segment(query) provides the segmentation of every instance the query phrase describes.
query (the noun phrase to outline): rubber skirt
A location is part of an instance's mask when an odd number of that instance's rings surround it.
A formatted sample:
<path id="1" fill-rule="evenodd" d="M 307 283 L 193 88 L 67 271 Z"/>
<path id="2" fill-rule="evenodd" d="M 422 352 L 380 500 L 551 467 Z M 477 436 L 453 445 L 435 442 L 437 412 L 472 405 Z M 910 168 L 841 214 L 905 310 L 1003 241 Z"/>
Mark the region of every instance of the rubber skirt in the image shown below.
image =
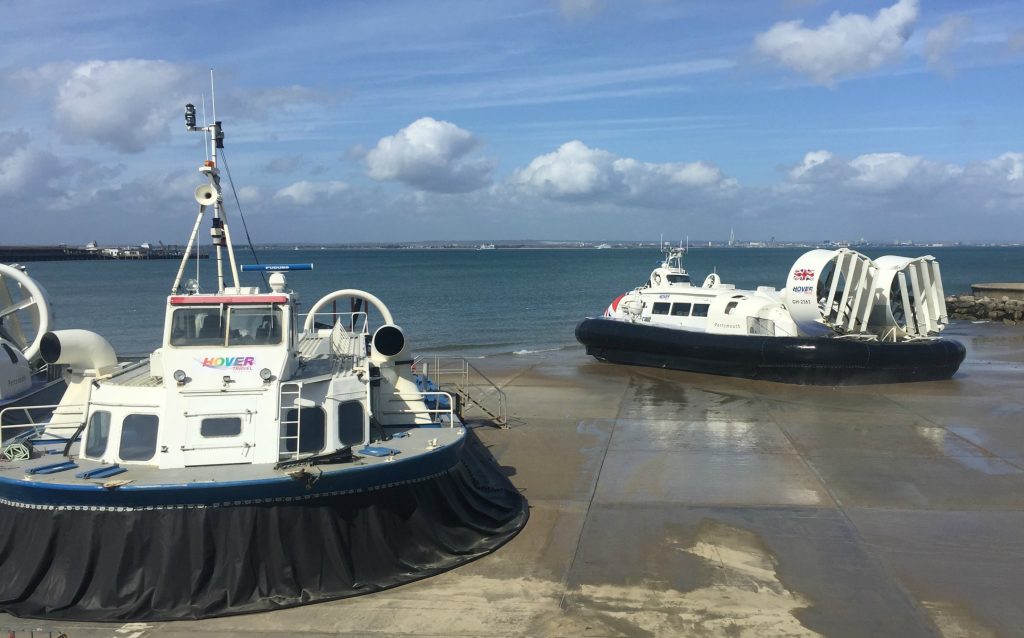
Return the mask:
<path id="1" fill-rule="evenodd" d="M 924 340 L 895 343 L 862 341 L 828 337 L 810 338 L 714 334 L 601 318 L 588 318 L 579 323 L 574 334 L 590 355 L 611 362 L 805 385 L 833 385 L 886 383 L 950 379 L 955 374 L 966 355 L 966 348 L 958 342 L 946 339 Z"/>
<path id="2" fill-rule="evenodd" d="M 92 621 L 152 621 L 203 618 L 265 611 L 365 594 L 435 575 L 494 551 L 521 530 L 528 518 L 527 504 L 473 433 L 469 432 L 460 463 L 447 473 L 424 481 L 357 494 L 283 504 L 154 510 L 108 511 L 49 510 L 0 505 L 0 610 L 22 617 Z"/>

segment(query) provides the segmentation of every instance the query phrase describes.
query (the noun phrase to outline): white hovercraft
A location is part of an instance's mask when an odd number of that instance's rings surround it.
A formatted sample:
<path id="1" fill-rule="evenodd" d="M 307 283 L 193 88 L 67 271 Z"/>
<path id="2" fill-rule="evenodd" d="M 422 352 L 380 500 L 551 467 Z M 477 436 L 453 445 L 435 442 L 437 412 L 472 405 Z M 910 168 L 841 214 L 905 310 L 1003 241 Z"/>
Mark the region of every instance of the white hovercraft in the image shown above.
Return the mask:
<path id="1" fill-rule="evenodd" d="M 685 249 L 669 248 L 662 264 L 652 272 L 647 284 L 614 300 L 602 318 L 587 318 L 577 326 L 576 335 L 589 354 L 606 361 L 802 384 L 872 383 L 943 379 L 953 376 L 966 354 L 962 344 L 937 337 L 948 323 L 938 263 L 931 255 L 917 258 L 886 256 L 874 260 L 849 249 L 808 251 L 795 262 L 782 291 L 766 285 L 753 290 L 739 290 L 713 273 L 696 287 L 682 265 Z"/>
<path id="2" fill-rule="evenodd" d="M 0 555 L 0 570 L 9 575 L 0 586 L 0 609 L 17 615 L 84 620 L 125 620 L 194 618 L 272 609 L 369 592 L 438 573 L 498 548 L 526 523 L 526 504 L 463 425 L 450 393 L 420 389 L 405 336 L 380 298 L 361 290 L 341 289 L 315 302 L 303 320 L 282 271 L 310 269 L 312 265 L 242 267 L 269 272 L 269 292 L 241 284 L 221 194 L 218 154 L 224 146 L 220 122 L 198 128 L 193 105 L 187 105 L 186 127 L 208 134 L 209 157 L 200 169 L 209 181 L 195 190 L 200 209 L 166 306 L 161 345 L 143 362 L 121 363 L 106 338 L 84 330 L 54 330 L 40 339 L 43 360 L 65 366 L 68 389 L 51 419 L 17 443 L 22 452 L 17 461 L 0 464 L 0 538 L 12 539 Z M 182 276 L 207 210 L 212 210 L 212 239 L 216 254 L 216 293 L 202 293 L 195 282 L 182 286 Z M 351 313 L 328 312 L 338 300 L 352 300 Z M 46 454 L 47 442 L 60 447 Z"/>

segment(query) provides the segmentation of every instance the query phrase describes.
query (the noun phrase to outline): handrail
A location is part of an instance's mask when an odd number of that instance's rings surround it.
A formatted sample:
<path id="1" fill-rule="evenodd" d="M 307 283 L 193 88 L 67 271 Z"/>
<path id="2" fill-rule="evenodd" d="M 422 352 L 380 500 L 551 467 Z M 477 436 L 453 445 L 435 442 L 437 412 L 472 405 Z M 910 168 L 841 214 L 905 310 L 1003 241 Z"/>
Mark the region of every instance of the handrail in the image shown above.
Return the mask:
<path id="1" fill-rule="evenodd" d="M 331 318 L 329 324 L 331 328 L 340 322 L 343 327 L 346 325 L 354 327 L 345 329 L 347 332 L 369 334 L 368 312 L 364 311 L 322 311 L 311 314 L 314 318 L 314 324 L 316 318 L 326 316 Z M 308 318 L 311 313 L 298 313 L 297 318 Z M 298 334 L 306 334 L 305 325 L 306 321 L 304 321 L 301 329 Z M 356 329 L 357 322 L 361 322 L 361 326 Z M 309 332 L 311 333 L 316 332 L 315 328 Z"/>
<path id="2" fill-rule="evenodd" d="M 445 414 L 447 414 L 449 427 L 454 427 L 455 422 L 454 413 L 454 397 L 450 393 L 442 391 L 396 391 L 392 394 L 400 399 L 418 398 L 422 400 L 424 407 L 420 409 L 386 410 L 384 412 L 390 414 L 427 414 L 431 416 L 432 421 L 442 421 Z M 437 397 L 436 408 L 427 408 L 426 399 L 431 396 Z M 448 407 L 444 408 L 440 407 L 442 398 L 448 398 Z"/>
<path id="3" fill-rule="evenodd" d="M 0 442 L 5 450 L 13 445 L 21 444 L 28 441 L 41 439 L 48 440 L 63 440 L 59 433 L 65 431 L 75 432 L 84 424 L 85 404 L 76 404 L 66 405 L 54 404 L 56 405 L 11 406 L 0 411 Z M 26 410 L 27 423 L 16 423 L 2 424 L 3 417 L 12 411 Z M 60 413 L 51 413 L 48 421 L 35 422 L 32 418 L 30 410 L 51 409 L 63 408 Z M 54 416 L 59 417 L 72 417 L 77 414 L 77 418 L 66 420 L 54 420 Z M 4 432 L 19 431 L 8 438 Z"/>
<path id="4" fill-rule="evenodd" d="M 84 414 L 85 404 L 72 404 L 63 406 L 59 404 L 49 404 L 14 406 L 10 406 L 0 410 L 0 433 L 5 428 L 22 428 L 33 425 L 45 425 L 53 421 L 44 421 L 36 422 L 32 415 L 32 411 L 45 410 L 49 411 L 47 418 L 52 419 L 53 414 L 57 408 L 76 409 L 78 414 Z M 23 412 L 27 422 L 17 423 L 3 423 L 5 416 L 19 411 Z M 59 414 L 68 414 L 67 410 L 62 410 Z"/>
<path id="5" fill-rule="evenodd" d="M 475 404 L 500 426 L 508 427 L 507 395 L 500 387 L 465 358 L 459 357 L 443 357 L 439 355 L 417 357 L 414 363 L 415 369 L 437 383 L 438 387 L 451 386 L 469 402 Z M 484 405 L 492 399 L 496 400 L 496 405 Z M 472 372 L 473 380 L 469 380 Z M 454 380 L 449 379 L 454 376 Z"/>

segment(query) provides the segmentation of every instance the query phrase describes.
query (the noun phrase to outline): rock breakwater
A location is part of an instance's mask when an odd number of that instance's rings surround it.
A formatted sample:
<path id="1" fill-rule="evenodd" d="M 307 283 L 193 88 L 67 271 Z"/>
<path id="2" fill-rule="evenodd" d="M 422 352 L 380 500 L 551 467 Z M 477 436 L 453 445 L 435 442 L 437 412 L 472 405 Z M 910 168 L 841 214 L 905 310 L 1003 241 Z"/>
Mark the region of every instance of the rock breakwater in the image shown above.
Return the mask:
<path id="1" fill-rule="evenodd" d="M 1007 296 L 992 298 L 986 296 L 978 297 L 967 294 L 962 295 L 953 295 L 946 297 L 947 313 L 951 319 L 1000 321 L 1006 324 L 1014 324 L 1024 322 L 1024 300 L 1012 299 Z"/>

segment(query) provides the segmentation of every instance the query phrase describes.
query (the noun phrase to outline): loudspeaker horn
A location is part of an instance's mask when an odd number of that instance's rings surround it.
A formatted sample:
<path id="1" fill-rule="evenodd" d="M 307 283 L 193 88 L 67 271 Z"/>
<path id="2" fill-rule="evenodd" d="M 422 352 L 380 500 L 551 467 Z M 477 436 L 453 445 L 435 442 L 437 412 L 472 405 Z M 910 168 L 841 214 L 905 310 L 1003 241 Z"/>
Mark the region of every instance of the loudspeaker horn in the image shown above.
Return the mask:
<path id="1" fill-rule="evenodd" d="M 202 205 L 210 205 L 216 202 L 218 198 L 217 190 L 211 184 L 205 184 L 198 186 L 195 190 L 194 195 L 197 202 Z"/>

